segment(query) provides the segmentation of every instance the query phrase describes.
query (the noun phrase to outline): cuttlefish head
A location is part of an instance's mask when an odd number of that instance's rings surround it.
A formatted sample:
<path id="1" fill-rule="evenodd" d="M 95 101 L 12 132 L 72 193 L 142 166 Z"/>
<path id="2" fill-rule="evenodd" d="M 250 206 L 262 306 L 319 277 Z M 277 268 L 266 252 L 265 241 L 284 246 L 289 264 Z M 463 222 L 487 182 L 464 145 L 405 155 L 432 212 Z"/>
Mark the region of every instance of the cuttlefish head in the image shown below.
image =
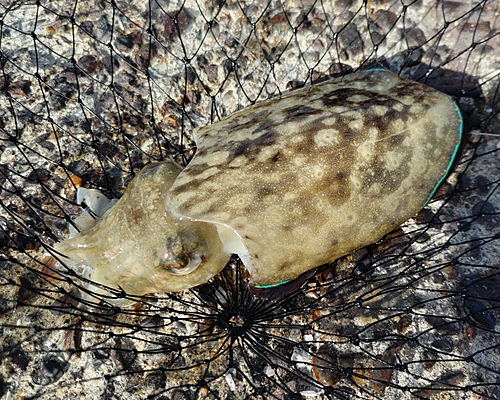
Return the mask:
<path id="1" fill-rule="evenodd" d="M 128 294 L 141 295 L 153 293 L 178 292 L 204 283 L 223 269 L 230 257 L 219 238 L 217 228 L 212 224 L 174 217 L 165 206 L 165 196 L 181 169 L 176 163 L 169 161 L 147 165 L 129 185 L 123 196 L 91 227 L 71 238 L 63 241 L 53 247 L 64 256 L 59 257 L 60 261 L 70 268 L 89 271 L 87 276 L 90 281 L 116 289 L 121 288 Z"/>

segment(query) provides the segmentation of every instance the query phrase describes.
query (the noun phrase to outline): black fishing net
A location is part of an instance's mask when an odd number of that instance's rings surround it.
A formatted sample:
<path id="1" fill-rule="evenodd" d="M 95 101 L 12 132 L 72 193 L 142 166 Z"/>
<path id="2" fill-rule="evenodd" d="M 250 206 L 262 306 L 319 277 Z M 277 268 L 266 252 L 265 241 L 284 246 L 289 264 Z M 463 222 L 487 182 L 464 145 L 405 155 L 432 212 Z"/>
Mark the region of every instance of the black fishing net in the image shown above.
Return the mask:
<path id="1" fill-rule="evenodd" d="M 499 145 L 500 62 L 500 7 L 496 0 L 468 1 L 351 0 L 329 1 L 157 1 L 1 1 L 0 7 L 0 394 L 6 398 L 165 399 L 232 398 L 293 399 L 500 398 L 500 278 L 498 241 L 500 232 Z M 66 237 L 74 217 L 82 211 L 76 200 L 76 187 L 98 188 L 110 197 L 119 197 L 133 175 L 149 162 L 171 158 L 185 165 L 194 154 L 193 129 L 210 123 L 247 106 L 290 89 L 371 66 L 380 66 L 458 97 L 472 131 L 457 168 L 430 203 L 416 217 L 378 243 L 319 269 L 302 288 L 284 291 L 271 300 L 255 297 L 248 291 L 245 271 L 236 258 L 208 284 L 180 293 L 143 298 L 132 307 L 106 300 L 126 293 L 93 294 L 84 278 L 54 263 L 49 246 Z"/>

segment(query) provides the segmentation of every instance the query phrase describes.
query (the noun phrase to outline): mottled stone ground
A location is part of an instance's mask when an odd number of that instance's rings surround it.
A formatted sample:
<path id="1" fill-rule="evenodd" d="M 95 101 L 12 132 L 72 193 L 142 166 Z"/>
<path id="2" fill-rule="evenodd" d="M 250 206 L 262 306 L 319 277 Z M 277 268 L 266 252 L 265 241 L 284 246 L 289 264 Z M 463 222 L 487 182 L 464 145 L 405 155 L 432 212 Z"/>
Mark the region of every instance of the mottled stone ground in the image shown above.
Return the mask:
<path id="1" fill-rule="evenodd" d="M 169 156 L 185 164 L 194 153 L 193 129 L 293 87 L 347 70 L 377 63 L 451 94 L 457 95 L 476 132 L 499 133 L 499 24 L 497 2 L 415 2 L 405 7 L 395 2 L 315 2 L 226 3 L 218 9 L 212 2 L 154 2 L 151 10 L 146 2 L 83 2 L 53 1 L 2 6 L 0 97 L 0 355 L 0 393 L 7 398 L 85 398 L 89 399 L 198 398 L 290 398 L 292 392 L 310 398 L 429 398 L 498 398 L 500 336 L 498 331 L 500 288 L 497 263 L 500 208 L 498 138 L 472 134 L 457 171 L 424 211 L 389 238 L 323 269 L 302 289 L 272 301 L 253 298 L 240 285 L 242 268 L 228 267 L 223 279 L 194 292 L 148 299 L 132 309 L 118 310 L 97 304 L 99 300 L 74 291 L 77 280 L 68 273 L 48 270 L 47 246 L 68 235 L 69 216 L 78 214 L 74 186 L 96 187 L 118 197 L 134 173 L 148 162 Z"/>

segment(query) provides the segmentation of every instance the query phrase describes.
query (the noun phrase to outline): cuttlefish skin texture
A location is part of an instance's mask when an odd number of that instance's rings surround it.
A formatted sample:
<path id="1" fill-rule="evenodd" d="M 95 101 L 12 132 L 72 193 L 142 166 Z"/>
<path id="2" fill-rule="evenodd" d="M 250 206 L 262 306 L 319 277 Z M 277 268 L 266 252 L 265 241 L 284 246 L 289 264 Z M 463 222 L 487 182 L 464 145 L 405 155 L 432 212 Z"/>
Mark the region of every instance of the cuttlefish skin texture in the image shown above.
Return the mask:
<path id="1" fill-rule="evenodd" d="M 91 229 L 54 245 L 55 249 L 66 256 L 58 258 L 68 266 L 74 269 L 80 266 L 89 266 L 93 269 L 88 279 L 99 284 L 111 287 L 116 289 L 120 287 L 129 294 L 136 295 L 158 292 L 176 292 L 202 284 L 221 271 L 229 260 L 230 256 L 224 252 L 215 227 L 210 224 L 179 220 L 166 211 L 165 204 L 166 194 L 182 168 L 171 161 L 147 165 L 132 181 L 124 194 L 113 207 L 106 212 Z"/>
<path id="2" fill-rule="evenodd" d="M 304 272 L 375 242 L 413 216 L 423 207 L 447 174 L 459 147 L 462 136 L 462 117 L 456 104 L 450 97 L 422 84 L 405 80 L 385 70 L 378 69 L 356 73 L 294 91 L 282 97 L 262 102 L 197 131 L 197 152 L 187 167 L 179 174 L 167 196 L 167 205 L 176 216 L 227 227 L 236 232 L 246 248 L 252 285 L 259 287 L 272 286 L 297 277 Z"/>

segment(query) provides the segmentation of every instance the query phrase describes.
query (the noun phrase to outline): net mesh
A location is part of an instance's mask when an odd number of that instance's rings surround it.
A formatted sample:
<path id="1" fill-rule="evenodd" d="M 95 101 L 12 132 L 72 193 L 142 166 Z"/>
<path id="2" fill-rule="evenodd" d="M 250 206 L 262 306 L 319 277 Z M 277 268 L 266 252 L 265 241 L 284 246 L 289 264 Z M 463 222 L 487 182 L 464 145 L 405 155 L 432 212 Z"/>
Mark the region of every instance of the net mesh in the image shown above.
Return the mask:
<path id="1" fill-rule="evenodd" d="M 405 0 L 277 1 L 8 1 L 0 0 L 0 395 L 29 398 L 182 399 L 212 398 L 335 399 L 465 398 L 470 399 L 500 398 L 500 272 L 499 268 L 500 164 L 498 149 L 500 81 L 499 5 L 497 1 L 409 1 Z M 102 190 L 110 197 L 119 197 L 134 174 L 149 162 L 171 158 L 185 165 L 195 153 L 192 131 L 259 101 L 305 85 L 375 64 L 458 97 L 473 132 L 456 170 L 424 210 L 385 239 L 320 269 L 301 289 L 292 289 L 269 301 L 249 294 L 244 269 L 236 258 L 210 283 L 181 293 L 143 298 L 132 307 L 120 307 L 105 300 L 125 293 L 93 294 L 73 270 L 54 267 L 49 246 L 65 237 L 81 207 L 75 202 L 78 185 Z"/>

